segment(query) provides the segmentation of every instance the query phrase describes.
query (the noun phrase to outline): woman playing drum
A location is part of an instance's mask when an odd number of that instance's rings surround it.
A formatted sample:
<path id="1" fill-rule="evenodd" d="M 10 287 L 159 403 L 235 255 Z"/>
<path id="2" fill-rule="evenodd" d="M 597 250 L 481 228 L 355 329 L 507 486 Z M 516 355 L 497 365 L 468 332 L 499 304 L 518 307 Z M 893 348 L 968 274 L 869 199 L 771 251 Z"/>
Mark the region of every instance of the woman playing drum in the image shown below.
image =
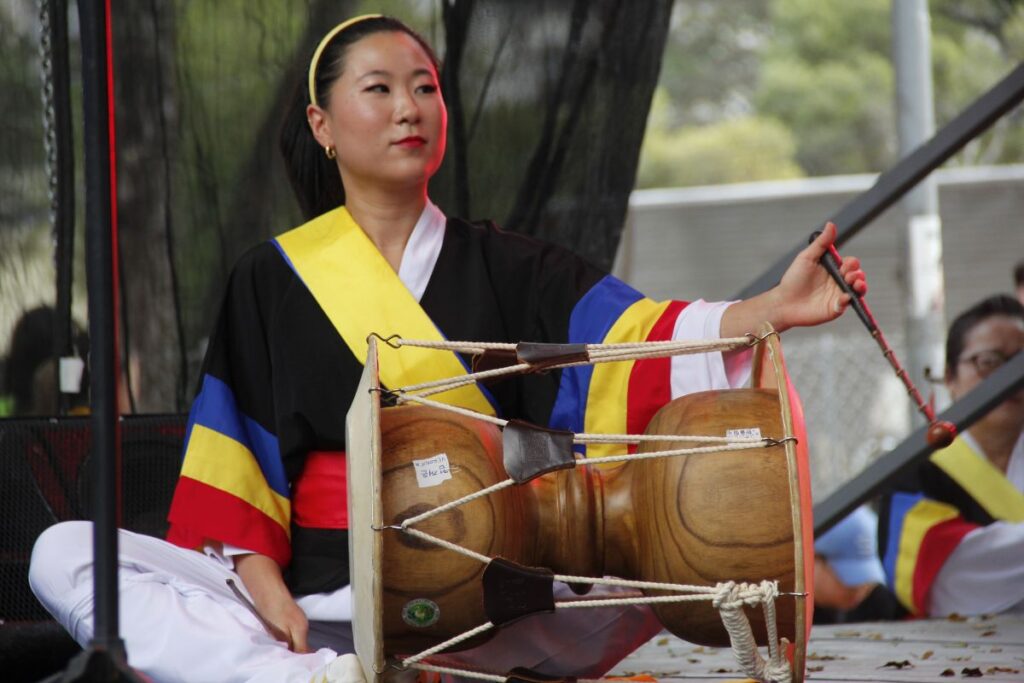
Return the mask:
<path id="1" fill-rule="evenodd" d="M 339 680 L 345 674 L 336 653 L 350 651 L 350 602 L 345 511 L 344 417 L 359 378 L 368 333 L 404 334 L 425 324 L 449 339 L 513 342 L 589 343 L 743 336 L 767 320 L 778 330 L 830 321 L 841 314 L 849 300 L 816 263 L 836 235 L 831 226 L 794 260 L 778 287 L 744 302 L 654 302 L 565 250 L 483 224 L 446 217 L 428 198 L 426 185 L 444 158 L 447 114 L 438 83 L 438 62 L 424 40 L 396 19 L 364 15 L 330 30 L 316 51 L 282 132 L 282 150 L 308 223 L 246 253 L 232 274 L 190 417 L 183 468 L 170 513 L 169 543 L 121 531 L 121 616 L 130 664 L 159 681 L 286 681 Z M 551 427 L 580 431 L 596 399 L 626 413 L 629 424 L 641 430 L 663 402 L 688 392 L 737 386 L 747 378 L 747 353 L 682 356 L 648 368 L 643 387 L 592 387 L 587 371 L 533 375 L 494 385 L 486 392 L 490 410 Z M 521 666 L 545 668 L 545 657 L 553 672 L 598 676 L 659 628 L 644 608 L 585 614 L 587 624 L 543 630 L 547 654 L 539 654 L 525 636 L 516 655 Z M 92 637 L 92 563 L 89 527 L 81 521 L 51 527 L 36 544 L 31 571 L 32 589 L 81 644 Z M 867 289 L 856 258 L 846 258 L 841 271 L 859 294 Z M 254 603 L 258 619 L 238 595 Z"/>

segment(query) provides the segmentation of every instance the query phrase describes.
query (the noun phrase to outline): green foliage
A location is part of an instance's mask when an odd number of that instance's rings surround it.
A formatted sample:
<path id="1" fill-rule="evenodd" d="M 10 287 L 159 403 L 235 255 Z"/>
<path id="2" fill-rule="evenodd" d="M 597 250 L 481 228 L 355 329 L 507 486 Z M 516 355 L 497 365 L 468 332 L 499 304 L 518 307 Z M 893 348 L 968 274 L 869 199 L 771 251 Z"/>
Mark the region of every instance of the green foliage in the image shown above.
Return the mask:
<path id="1" fill-rule="evenodd" d="M 777 118 L 797 135 L 797 162 L 811 175 L 826 175 L 882 169 L 894 160 L 895 140 L 892 98 L 893 82 L 889 54 L 889 0 L 874 0 L 852 3 L 811 0 L 777 0 L 772 5 L 773 40 L 766 52 L 755 100 L 757 112 Z"/>
<path id="2" fill-rule="evenodd" d="M 22 8 L 18 12 L 16 7 L 0 8 L 0 52 L 4 57 L 0 61 L 0 90 L 3 94 L 5 115 L 3 127 L 0 131 L 0 140 L 4 148 L 4 154 L 0 158 L 0 168 L 4 171 L 16 171 L 36 164 L 43 156 L 43 140 L 41 120 L 39 46 L 30 23 L 34 6 Z"/>
<path id="3" fill-rule="evenodd" d="M 949 122 L 976 98 L 1007 74 L 1015 64 L 1024 60 L 1024 2 L 996 0 L 966 3 L 957 0 L 932 3 L 933 30 L 932 45 L 933 71 L 936 95 L 936 121 L 939 126 Z M 967 165 L 1020 162 L 1024 157 L 1024 129 L 1021 125 L 1022 112 L 1019 106 L 1016 111 L 1002 118 L 991 130 L 968 145 L 951 163 Z"/>
<path id="4" fill-rule="evenodd" d="M 665 92 L 651 113 L 638 182 L 640 186 L 744 181 L 772 177 L 879 172 L 896 162 L 898 146 L 892 61 L 890 0 L 773 0 L 769 3 L 740 0 L 677 0 L 660 83 Z M 944 126 L 1024 58 L 1024 0 L 934 0 L 930 3 L 936 126 Z M 1024 129 L 1019 108 L 966 148 L 951 164 L 1019 163 L 1024 157 Z M 762 144 L 730 144 L 725 140 L 760 129 L 774 139 Z"/>
<path id="5" fill-rule="evenodd" d="M 659 126 L 652 126 L 642 146 L 638 187 L 680 186 L 801 177 L 803 173 L 793 158 L 796 146 L 791 132 L 777 120 L 755 117 L 743 117 L 705 125 L 667 130 Z M 663 90 L 655 94 L 653 118 L 664 116 L 669 105 Z"/>
<path id="6" fill-rule="evenodd" d="M 287 4 L 268 0 L 195 0 L 175 5 L 178 10 L 175 55 L 178 61 L 177 70 L 184 87 L 180 88 L 179 103 L 187 127 L 203 137 L 195 143 L 203 147 L 203 157 L 214 167 L 207 169 L 226 186 L 237 175 L 261 123 L 260 116 L 269 107 L 276 92 L 273 86 L 282 71 L 288 67 L 294 45 L 305 25 L 306 13 L 289 10 Z"/>
<path id="7" fill-rule="evenodd" d="M 756 100 L 758 112 L 778 119 L 797 136 L 797 162 L 811 175 L 828 175 L 882 169 L 894 160 L 895 140 L 892 102 L 888 95 L 893 91 L 891 70 L 887 60 L 878 55 L 865 52 L 849 56 L 846 60 L 827 61 L 816 65 L 794 59 L 769 61 L 765 66 Z"/>
<path id="8" fill-rule="evenodd" d="M 789 57 L 815 66 L 844 61 L 857 54 L 866 52 L 888 57 L 890 48 L 889 12 L 890 0 L 860 0 L 853 2 L 838 0 L 772 0 L 770 16 L 773 34 L 766 56 L 768 60 Z"/>
<path id="9" fill-rule="evenodd" d="M 749 109 L 749 95 L 756 85 L 761 54 L 769 38 L 768 4 L 760 0 L 690 0 L 675 3 L 659 82 L 671 95 L 671 108 L 664 113 L 666 125 L 671 126 L 708 124 L 731 114 L 744 113 Z"/>

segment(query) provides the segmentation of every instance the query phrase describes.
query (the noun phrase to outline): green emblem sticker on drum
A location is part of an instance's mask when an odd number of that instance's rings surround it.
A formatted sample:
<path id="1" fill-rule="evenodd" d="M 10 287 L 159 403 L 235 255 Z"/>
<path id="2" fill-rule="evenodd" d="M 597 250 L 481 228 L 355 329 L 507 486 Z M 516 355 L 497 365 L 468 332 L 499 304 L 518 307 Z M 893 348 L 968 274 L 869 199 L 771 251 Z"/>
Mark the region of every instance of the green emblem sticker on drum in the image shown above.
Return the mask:
<path id="1" fill-rule="evenodd" d="M 402 617 L 404 622 L 411 626 L 418 628 L 425 628 L 433 625 L 438 621 L 440 614 L 440 610 L 437 604 L 430 600 L 421 598 L 422 599 L 415 599 L 405 604 L 402 611 Z"/>

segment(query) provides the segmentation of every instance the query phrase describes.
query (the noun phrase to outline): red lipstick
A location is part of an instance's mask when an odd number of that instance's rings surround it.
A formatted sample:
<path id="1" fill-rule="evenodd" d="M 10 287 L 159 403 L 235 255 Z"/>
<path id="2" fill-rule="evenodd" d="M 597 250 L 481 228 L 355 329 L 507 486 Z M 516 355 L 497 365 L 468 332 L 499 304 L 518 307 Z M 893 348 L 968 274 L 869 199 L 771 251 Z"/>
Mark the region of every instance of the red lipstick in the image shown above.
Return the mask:
<path id="1" fill-rule="evenodd" d="M 419 136 L 410 136 L 394 142 L 394 144 L 401 147 L 412 148 L 420 147 L 426 144 L 426 139 Z"/>

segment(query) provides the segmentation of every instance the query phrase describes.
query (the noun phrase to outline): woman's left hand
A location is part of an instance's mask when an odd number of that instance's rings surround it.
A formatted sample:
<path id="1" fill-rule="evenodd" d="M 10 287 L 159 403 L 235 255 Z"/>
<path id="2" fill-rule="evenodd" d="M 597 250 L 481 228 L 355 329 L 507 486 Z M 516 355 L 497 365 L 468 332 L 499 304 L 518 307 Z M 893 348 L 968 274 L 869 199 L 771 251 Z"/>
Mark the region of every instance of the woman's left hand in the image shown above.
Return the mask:
<path id="1" fill-rule="evenodd" d="M 809 246 L 799 253 L 785 273 L 774 292 L 779 309 L 779 329 L 792 327 L 817 325 L 838 318 L 850 303 L 851 297 L 842 290 L 819 262 L 835 239 L 837 232 L 835 225 L 829 221 L 821 233 Z M 860 268 L 860 261 L 855 257 L 844 257 L 839 270 L 848 284 L 862 297 L 867 291 L 867 284 L 864 272 Z"/>

